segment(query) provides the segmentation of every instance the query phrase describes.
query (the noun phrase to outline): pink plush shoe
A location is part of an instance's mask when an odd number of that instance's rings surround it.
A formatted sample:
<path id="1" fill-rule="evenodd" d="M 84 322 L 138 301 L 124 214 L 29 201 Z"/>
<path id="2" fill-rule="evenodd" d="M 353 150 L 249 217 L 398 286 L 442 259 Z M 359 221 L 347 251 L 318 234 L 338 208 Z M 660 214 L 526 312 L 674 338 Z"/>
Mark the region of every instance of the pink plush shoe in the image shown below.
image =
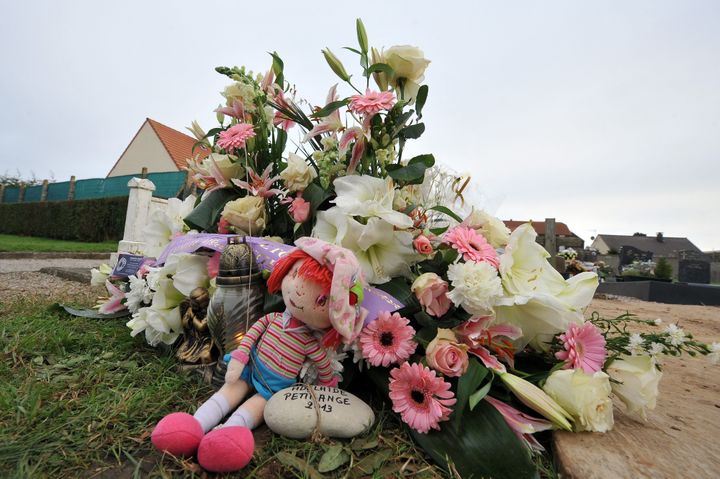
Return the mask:
<path id="1" fill-rule="evenodd" d="M 198 463 L 206 470 L 212 472 L 232 472 L 240 470 L 250 462 L 254 449 L 254 439 L 251 431 L 247 428 L 239 426 L 229 426 L 211 431 L 201 440 L 198 450 Z"/>
<path id="2" fill-rule="evenodd" d="M 200 442 L 204 435 L 204 432 L 200 424 L 192 415 L 181 412 L 168 414 L 158 423 L 152 433 L 151 438 L 153 445 L 161 451 L 167 452 L 177 456 L 192 456 L 196 451 Z"/>

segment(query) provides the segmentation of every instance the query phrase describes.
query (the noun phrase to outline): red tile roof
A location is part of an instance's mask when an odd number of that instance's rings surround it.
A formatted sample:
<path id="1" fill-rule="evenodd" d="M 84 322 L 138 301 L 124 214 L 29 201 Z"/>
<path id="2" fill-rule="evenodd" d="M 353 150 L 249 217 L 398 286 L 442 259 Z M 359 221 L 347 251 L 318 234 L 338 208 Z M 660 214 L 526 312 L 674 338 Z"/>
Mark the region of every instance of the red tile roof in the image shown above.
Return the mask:
<path id="1" fill-rule="evenodd" d="M 561 222 L 556 222 L 555 225 L 556 236 L 576 236 L 569 229 L 567 225 Z M 512 231 L 521 225 L 530 222 L 528 221 L 508 220 L 504 220 L 505 225 Z M 540 222 L 534 221 L 532 223 L 533 227 L 538 235 L 545 235 L 545 221 Z"/>
<path id="2" fill-rule="evenodd" d="M 150 125 L 157 135 L 173 161 L 180 171 L 187 165 L 187 160 L 193 158 L 196 154 L 201 158 L 207 157 L 211 151 L 200 144 L 193 152 L 193 146 L 197 143 L 196 139 L 192 137 L 149 118 L 145 119 Z"/>

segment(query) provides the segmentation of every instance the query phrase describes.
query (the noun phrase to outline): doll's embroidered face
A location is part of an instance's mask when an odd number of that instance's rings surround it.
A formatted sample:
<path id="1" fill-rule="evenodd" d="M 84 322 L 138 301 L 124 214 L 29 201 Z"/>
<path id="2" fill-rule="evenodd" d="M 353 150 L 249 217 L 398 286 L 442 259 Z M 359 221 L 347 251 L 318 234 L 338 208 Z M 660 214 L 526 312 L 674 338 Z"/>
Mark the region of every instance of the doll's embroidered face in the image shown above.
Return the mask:
<path id="1" fill-rule="evenodd" d="M 329 297 L 321 284 L 300 276 L 298 272 L 302 262 L 297 261 L 282 280 L 281 289 L 284 302 L 290 313 L 297 319 L 314 329 L 325 329 L 331 326 L 329 318 Z"/>

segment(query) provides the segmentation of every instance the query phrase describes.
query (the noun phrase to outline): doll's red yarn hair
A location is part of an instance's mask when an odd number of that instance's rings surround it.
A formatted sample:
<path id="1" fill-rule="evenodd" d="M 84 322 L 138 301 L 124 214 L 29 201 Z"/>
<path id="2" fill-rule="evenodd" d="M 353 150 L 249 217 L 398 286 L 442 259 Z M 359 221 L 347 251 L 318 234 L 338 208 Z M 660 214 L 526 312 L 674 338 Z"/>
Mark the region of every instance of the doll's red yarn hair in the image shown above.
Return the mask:
<path id="1" fill-rule="evenodd" d="M 300 249 L 294 249 L 292 252 L 279 259 L 267 281 L 267 285 L 269 293 L 274 293 L 281 290 L 282 281 L 296 262 L 303 261 L 297 273 L 304 278 L 322 285 L 324 294 L 329 294 L 332 282 L 332 272 L 308 254 Z M 354 293 L 350 293 L 350 304 L 353 305 L 357 303 L 357 297 Z"/>
<path id="2" fill-rule="evenodd" d="M 332 278 L 332 272 L 327 268 L 322 265 L 308 254 L 300 249 L 296 249 L 279 259 L 274 268 L 267 282 L 268 292 L 274 293 L 280 290 L 283 279 L 297 261 L 303 261 L 297 273 L 304 278 L 321 285 L 325 294 L 329 294 L 331 288 Z"/>

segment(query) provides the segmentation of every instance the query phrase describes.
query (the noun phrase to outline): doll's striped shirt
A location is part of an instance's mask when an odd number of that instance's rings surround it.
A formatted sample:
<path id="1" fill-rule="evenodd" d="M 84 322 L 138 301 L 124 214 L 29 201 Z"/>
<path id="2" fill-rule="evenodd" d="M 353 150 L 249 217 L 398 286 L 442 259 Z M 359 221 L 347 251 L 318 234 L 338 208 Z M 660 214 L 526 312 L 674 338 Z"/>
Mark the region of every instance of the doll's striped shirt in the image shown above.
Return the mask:
<path id="1" fill-rule="evenodd" d="M 336 385 L 339 379 L 333 375 L 330 360 L 325 351 L 318 341 L 304 324 L 292 317 L 287 313 L 273 313 L 263 316 L 250 327 L 241 341 L 239 346 L 230 356 L 246 365 L 249 361 L 251 351 L 254 345 L 257 359 L 274 372 L 284 377 L 291 379 L 297 378 L 306 358 L 310 358 L 315 364 L 318 370 L 320 385 Z"/>

